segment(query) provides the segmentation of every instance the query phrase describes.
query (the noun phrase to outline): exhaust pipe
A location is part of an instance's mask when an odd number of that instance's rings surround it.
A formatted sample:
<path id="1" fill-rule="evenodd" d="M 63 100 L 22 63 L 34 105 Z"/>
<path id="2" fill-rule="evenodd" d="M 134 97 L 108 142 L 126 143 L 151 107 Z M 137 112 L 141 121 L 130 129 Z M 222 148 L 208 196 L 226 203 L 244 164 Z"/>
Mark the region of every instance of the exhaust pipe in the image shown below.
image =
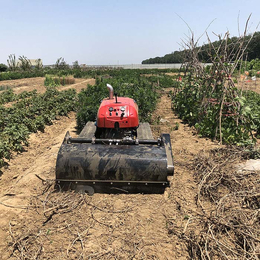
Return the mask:
<path id="1" fill-rule="evenodd" d="M 107 84 L 107 87 L 109 91 L 109 99 L 113 99 L 113 93 L 114 95 L 113 88 L 110 84 Z"/>

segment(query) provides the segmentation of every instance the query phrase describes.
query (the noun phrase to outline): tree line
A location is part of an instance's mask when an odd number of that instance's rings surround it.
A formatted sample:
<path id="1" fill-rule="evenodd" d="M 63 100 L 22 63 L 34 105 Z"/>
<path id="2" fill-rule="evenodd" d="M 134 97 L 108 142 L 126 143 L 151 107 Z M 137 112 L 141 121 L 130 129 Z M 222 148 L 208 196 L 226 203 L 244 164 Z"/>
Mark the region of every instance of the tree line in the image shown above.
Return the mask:
<path id="1" fill-rule="evenodd" d="M 251 40 L 251 35 L 245 36 L 245 39 L 244 44 L 247 45 L 248 43 L 246 50 L 244 59 L 250 61 L 257 58 L 260 58 L 260 32 L 256 32 Z M 164 55 L 166 56 L 160 57 L 150 58 L 142 61 L 142 64 L 157 64 L 164 63 L 162 64 L 169 63 L 183 63 L 184 59 L 186 56 L 185 52 L 187 52 L 187 50 L 182 50 L 184 51 L 175 51 L 172 53 Z M 205 44 L 200 47 L 198 47 L 199 52 L 198 55 L 200 61 L 203 62 L 211 62 L 212 56 L 214 52 L 214 51 L 211 44 Z M 228 39 L 228 46 L 233 49 L 233 47 L 238 48 L 239 48 L 239 37 L 232 37 Z M 213 42 L 213 46 L 216 48 L 219 48 L 221 44 L 221 40 Z"/>

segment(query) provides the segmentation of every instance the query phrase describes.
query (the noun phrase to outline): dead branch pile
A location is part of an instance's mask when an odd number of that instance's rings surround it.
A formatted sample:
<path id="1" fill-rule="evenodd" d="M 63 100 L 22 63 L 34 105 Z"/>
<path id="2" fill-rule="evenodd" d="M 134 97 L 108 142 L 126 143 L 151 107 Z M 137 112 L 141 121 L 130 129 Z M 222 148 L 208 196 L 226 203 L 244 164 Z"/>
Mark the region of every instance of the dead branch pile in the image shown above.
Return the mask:
<path id="1" fill-rule="evenodd" d="M 239 149 L 224 148 L 211 151 L 211 154 L 200 154 L 194 161 L 195 175 L 198 185 L 197 202 L 202 209 L 203 213 L 198 217 L 197 221 L 203 224 L 203 228 L 199 234 L 191 232 L 183 237 L 187 243 L 190 255 L 192 259 L 259 259 L 260 255 L 260 172 L 238 170 L 237 164 L 246 154 Z"/>
<path id="2" fill-rule="evenodd" d="M 143 228 L 132 212 L 134 207 L 141 207 L 140 202 L 130 205 L 121 197 L 125 195 L 116 195 L 114 200 L 109 197 L 90 197 L 85 194 L 79 194 L 72 192 L 56 192 L 52 189 L 44 189 L 44 193 L 32 198 L 29 206 L 26 220 L 21 221 L 16 219 L 10 221 L 9 230 L 10 239 L 9 243 L 10 259 L 115 259 L 120 256 L 124 259 L 131 259 L 135 256 L 144 259 L 157 253 L 146 249 L 147 243 L 143 241 L 143 236 L 138 233 L 138 229 Z M 148 232 L 158 233 L 157 229 Z M 136 201 L 135 194 L 132 202 Z"/>
<path id="3" fill-rule="evenodd" d="M 38 196 L 31 198 L 31 204 L 28 209 L 34 214 L 30 215 L 30 218 L 23 222 L 14 221 L 10 221 L 9 226 L 9 232 L 11 239 L 9 245 L 12 250 L 10 253 L 10 258 L 14 257 L 17 259 L 41 259 L 44 254 L 44 245 L 53 243 L 52 236 L 54 234 L 63 233 L 65 229 L 71 232 L 77 232 L 69 228 L 74 225 L 70 223 L 70 219 L 66 219 L 66 215 L 73 212 L 74 210 L 78 210 L 84 203 L 83 197 L 79 194 L 75 194 L 71 192 L 67 194 L 63 194 L 52 191 L 54 190 L 49 191 L 49 183 L 48 188 L 44 189 L 44 193 Z M 49 224 L 55 215 L 62 216 L 63 222 L 53 226 L 49 225 Z M 70 249 L 68 248 L 68 254 Z"/>

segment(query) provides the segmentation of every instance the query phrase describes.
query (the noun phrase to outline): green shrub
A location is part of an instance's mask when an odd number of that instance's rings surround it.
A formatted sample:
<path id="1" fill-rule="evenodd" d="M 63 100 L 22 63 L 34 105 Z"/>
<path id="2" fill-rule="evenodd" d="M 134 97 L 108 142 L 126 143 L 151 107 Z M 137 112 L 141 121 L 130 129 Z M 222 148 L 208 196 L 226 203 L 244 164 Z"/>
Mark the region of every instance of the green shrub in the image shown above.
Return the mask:
<path id="1" fill-rule="evenodd" d="M 0 66 L 0 72 L 4 72 L 8 70 L 8 67 L 4 64 L 1 63 Z"/>
<path id="2" fill-rule="evenodd" d="M 191 125 L 194 125 L 201 136 L 209 137 L 213 139 L 220 139 L 219 131 L 220 117 L 221 115 L 221 129 L 222 139 L 224 143 L 233 144 L 247 144 L 254 140 L 252 133 L 252 131 L 257 131 L 259 134 L 260 117 L 259 110 L 260 112 L 259 97 L 260 95 L 254 92 L 243 92 L 243 96 L 236 88 L 231 89 L 229 96 L 223 94 L 222 89 L 224 85 L 215 86 L 211 84 L 207 85 L 205 81 L 197 82 L 193 82 L 185 83 L 181 91 L 176 94 L 173 98 L 173 104 L 175 109 L 180 117 Z"/>

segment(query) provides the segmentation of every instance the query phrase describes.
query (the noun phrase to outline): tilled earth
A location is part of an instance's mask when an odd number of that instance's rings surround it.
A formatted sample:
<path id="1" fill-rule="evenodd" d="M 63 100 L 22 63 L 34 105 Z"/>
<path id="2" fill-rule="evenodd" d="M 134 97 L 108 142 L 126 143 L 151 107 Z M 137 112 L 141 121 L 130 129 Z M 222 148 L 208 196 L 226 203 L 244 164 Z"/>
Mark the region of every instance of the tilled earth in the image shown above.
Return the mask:
<path id="1" fill-rule="evenodd" d="M 170 133 L 175 164 L 175 174 L 170 178 L 171 184 L 164 194 L 95 194 L 91 196 L 66 192 L 55 192 L 52 181 L 55 177 L 55 165 L 57 153 L 65 134 L 69 130 L 74 137 L 76 124 L 75 114 L 71 113 L 68 117 L 62 117 L 52 125 L 46 127 L 45 131 L 32 134 L 30 138 L 30 145 L 24 153 L 17 155 L 9 162 L 9 166 L 4 169 L 0 181 L 0 250 L 2 259 L 187 259 L 190 255 L 187 245 L 180 235 L 192 230 L 197 234 L 200 228 L 193 219 L 198 214 L 202 214 L 201 210 L 196 203 L 196 199 L 198 187 L 194 179 L 194 173 L 189 165 L 202 149 L 206 152 L 220 146 L 208 140 L 200 138 L 194 134 L 191 128 L 181 122 L 173 112 L 171 108 L 171 101 L 168 95 L 169 88 L 162 93 L 161 99 L 153 116 L 152 130 L 155 137 L 162 133 Z"/>

